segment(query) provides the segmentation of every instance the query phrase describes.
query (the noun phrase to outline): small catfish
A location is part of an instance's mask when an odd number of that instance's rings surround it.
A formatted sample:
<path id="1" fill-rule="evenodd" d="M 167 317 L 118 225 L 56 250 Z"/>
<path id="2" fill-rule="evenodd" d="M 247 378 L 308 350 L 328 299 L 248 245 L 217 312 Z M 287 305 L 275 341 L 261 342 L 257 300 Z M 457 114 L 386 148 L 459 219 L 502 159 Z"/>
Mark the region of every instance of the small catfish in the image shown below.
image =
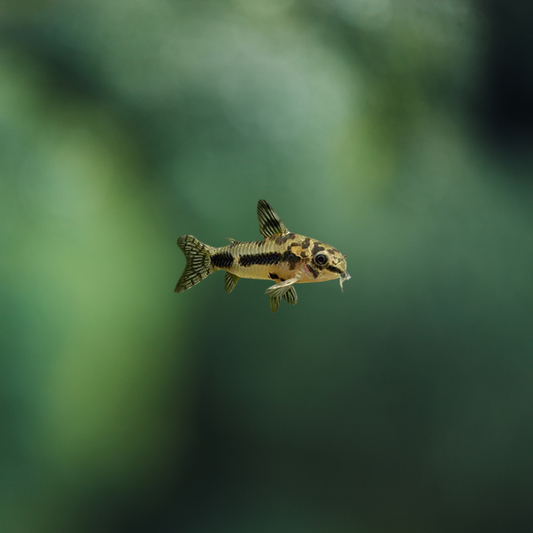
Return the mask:
<path id="1" fill-rule="evenodd" d="M 319 282 L 339 278 L 341 289 L 344 281 L 350 279 L 345 258 L 338 250 L 317 240 L 290 232 L 265 200 L 259 200 L 257 208 L 260 230 L 263 240 L 250 242 L 240 242 L 230 238 L 231 244 L 224 247 L 216 248 L 204 244 L 191 235 L 181 236 L 176 242 L 186 257 L 186 267 L 174 291 L 179 293 L 191 288 L 210 274 L 218 270 L 225 270 L 225 291 L 229 294 L 235 287 L 240 278 L 264 279 L 276 281 L 265 291 L 270 297 L 271 311 L 276 313 L 283 297 L 291 306 L 297 304 L 297 295 L 294 285 L 299 283 Z"/>

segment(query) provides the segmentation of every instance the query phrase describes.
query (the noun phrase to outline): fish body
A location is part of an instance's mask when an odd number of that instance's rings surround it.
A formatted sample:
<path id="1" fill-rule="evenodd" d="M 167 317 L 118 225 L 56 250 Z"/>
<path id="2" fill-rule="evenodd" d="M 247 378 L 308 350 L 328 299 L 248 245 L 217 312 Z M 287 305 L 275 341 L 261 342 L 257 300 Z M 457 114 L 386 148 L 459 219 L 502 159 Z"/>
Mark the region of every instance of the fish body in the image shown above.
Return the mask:
<path id="1" fill-rule="evenodd" d="M 183 251 L 187 261 L 186 268 L 174 291 L 181 292 L 190 288 L 216 270 L 226 270 L 225 289 L 228 293 L 233 290 L 239 278 L 272 280 L 276 283 L 267 289 L 266 294 L 270 296 L 271 311 L 275 312 L 279 307 L 282 297 L 292 305 L 298 303 L 294 284 L 326 281 L 338 278 L 342 287 L 343 281 L 350 279 L 345 258 L 338 250 L 320 241 L 288 231 L 277 215 L 266 201 L 259 200 L 257 210 L 261 233 L 264 239 L 259 241 L 241 242 L 230 239 L 231 244 L 223 247 L 217 248 L 203 244 L 191 235 L 184 235 L 178 239 L 178 245 Z"/>

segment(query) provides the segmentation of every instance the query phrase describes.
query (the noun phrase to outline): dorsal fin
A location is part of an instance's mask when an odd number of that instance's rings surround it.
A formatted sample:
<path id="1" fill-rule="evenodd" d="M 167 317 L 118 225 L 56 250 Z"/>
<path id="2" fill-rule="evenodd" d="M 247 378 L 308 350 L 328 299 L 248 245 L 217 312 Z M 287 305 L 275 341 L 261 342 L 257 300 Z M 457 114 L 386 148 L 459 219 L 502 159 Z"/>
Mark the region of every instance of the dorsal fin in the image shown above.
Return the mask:
<path id="1" fill-rule="evenodd" d="M 261 235 L 265 238 L 271 236 L 287 233 L 288 231 L 283 223 L 268 203 L 264 200 L 259 200 L 257 207 L 257 211 Z"/>

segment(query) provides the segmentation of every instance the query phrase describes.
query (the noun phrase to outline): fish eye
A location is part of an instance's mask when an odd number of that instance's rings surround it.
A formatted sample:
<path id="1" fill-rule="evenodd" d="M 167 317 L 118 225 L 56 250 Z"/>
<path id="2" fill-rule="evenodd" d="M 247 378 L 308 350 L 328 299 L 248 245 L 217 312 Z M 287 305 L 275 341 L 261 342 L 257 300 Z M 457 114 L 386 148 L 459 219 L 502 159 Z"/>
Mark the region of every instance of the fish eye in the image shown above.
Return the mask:
<path id="1" fill-rule="evenodd" d="M 317 253 L 314 257 L 314 262 L 319 266 L 323 266 L 328 262 L 328 258 L 326 254 L 322 253 Z"/>

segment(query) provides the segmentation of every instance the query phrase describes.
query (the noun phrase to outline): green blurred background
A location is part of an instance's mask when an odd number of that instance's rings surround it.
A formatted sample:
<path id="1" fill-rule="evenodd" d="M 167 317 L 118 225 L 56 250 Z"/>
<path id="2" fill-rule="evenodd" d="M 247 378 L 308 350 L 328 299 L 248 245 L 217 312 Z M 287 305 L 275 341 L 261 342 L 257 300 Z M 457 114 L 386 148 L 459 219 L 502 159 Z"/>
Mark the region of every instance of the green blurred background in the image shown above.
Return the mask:
<path id="1" fill-rule="evenodd" d="M 519 532 L 533 531 L 533 60 L 532 3 L 528 1 L 474 0 L 0 0 L 0 529 L 1 533 L 124 532 L 250 533 Z M 347 254 L 351 278 L 342 295 L 337 283 L 301 285 L 298 305 L 270 313 L 265 281 L 242 281 L 231 295 L 224 294 L 222 273 L 215 274 L 185 294 L 172 293 L 185 263 L 175 239 L 188 233 L 213 246 L 259 238 L 255 204 L 260 197 L 269 201 L 290 230 L 325 241 Z"/>

